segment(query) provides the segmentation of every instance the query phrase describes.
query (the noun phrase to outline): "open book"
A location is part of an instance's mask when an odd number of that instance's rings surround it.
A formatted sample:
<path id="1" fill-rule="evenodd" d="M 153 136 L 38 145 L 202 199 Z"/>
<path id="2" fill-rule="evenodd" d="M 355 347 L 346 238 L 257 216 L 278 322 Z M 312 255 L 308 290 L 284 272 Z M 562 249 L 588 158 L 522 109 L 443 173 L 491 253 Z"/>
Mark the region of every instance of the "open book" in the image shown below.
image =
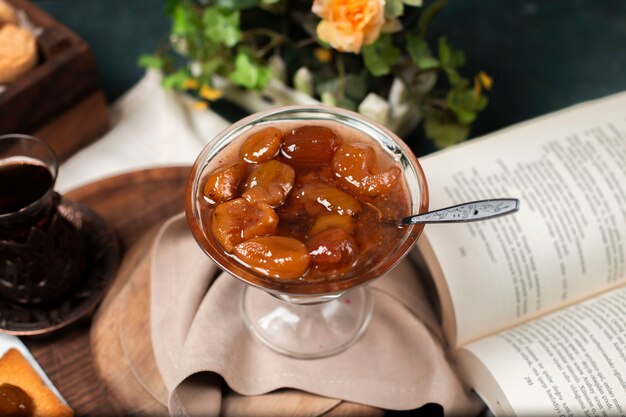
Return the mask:
<path id="1" fill-rule="evenodd" d="M 520 198 L 520 211 L 512 215 L 477 223 L 427 226 L 418 244 L 419 251 L 432 275 L 439 300 L 444 332 L 464 377 L 497 416 L 510 415 L 576 416 L 581 415 L 626 415 L 626 92 L 542 117 L 425 157 L 421 161 L 429 183 L 430 207 L 434 209 L 473 200 L 501 197 Z"/>

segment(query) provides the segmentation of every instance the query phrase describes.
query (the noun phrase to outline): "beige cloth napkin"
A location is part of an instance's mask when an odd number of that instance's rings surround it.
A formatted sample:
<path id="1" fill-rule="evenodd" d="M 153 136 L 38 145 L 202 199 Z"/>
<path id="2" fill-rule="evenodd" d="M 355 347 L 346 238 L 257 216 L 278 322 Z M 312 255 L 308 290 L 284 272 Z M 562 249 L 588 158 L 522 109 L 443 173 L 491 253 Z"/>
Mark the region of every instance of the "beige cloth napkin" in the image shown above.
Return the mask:
<path id="1" fill-rule="evenodd" d="M 374 313 L 368 329 L 358 342 L 340 354 L 327 358 L 312 360 L 293 359 L 276 353 L 251 336 L 240 317 L 238 307 L 240 295 L 245 284 L 219 269 L 200 249 L 191 235 L 184 216 L 180 215 L 169 220 L 162 228 L 155 242 L 152 255 L 151 288 L 151 329 L 153 347 L 159 370 L 170 395 L 169 410 L 172 415 L 196 416 L 219 415 L 222 377 L 230 388 L 243 395 L 258 395 L 282 388 L 294 388 L 320 395 L 388 409 L 405 410 L 417 408 L 427 403 L 437 403 L 443 406 L 446 415 L 477 415 L 481 404 L 460 382 L 447 359 L 440 340 L 436 322 L 411 264 L 406 259 L 395 269 L 371 285 L 374 304 Z"/>

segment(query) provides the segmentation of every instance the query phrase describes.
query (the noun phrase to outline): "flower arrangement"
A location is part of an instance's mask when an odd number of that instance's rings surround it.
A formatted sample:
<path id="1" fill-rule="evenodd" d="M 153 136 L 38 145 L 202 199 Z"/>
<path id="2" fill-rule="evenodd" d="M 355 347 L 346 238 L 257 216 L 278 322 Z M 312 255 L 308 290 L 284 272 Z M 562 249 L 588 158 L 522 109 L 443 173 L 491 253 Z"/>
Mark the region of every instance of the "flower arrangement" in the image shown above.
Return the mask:
<path id="1" fill-rule="evenodd" d="M 462 141 L 469 135 L 471 124 L 487 104 L 486 90 L 491 88 L 492 80 L 482 71 L 470 80 L 459 72 L 465 61 L 464 52 L 454 47 L 442 36 L 433 49 L 428 42 L 427 33 L 431 20 L 445 5 L 446 0 L 434 0 L 423 6 L 422 0 L 241 0 L 167 0 L 166 12 L 172 19 L 171 33 L 155 54 L 140 56 L 139 65 L 161 69 L 164 73 L 163 86 L 192 93 L 198 100 L 196 106 L 202 109 L 224 96 L 254 112 L 262 107 L 282 104 L 320 102 L 357 111 L 374 118 L 401 134 L 413 130 L 421 121 L 426 136 L 442 147 Z"/>

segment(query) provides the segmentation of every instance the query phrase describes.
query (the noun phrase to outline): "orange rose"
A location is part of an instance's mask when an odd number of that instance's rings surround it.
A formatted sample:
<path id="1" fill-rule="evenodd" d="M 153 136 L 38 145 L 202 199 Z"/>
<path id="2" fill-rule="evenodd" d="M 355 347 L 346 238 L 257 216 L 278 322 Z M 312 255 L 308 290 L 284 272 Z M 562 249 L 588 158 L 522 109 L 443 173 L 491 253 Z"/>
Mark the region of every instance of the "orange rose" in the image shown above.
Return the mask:
<path id="1" fill-rule="evenodd" d="M 381 29 L 384 23 L 384 0 L 314 0 L 312 11 L 323 19 L 317 27 L 317 33 L 320 39 L 326 42 L 339 51 L 346 52 L 358 53 L 363 45 L 368 45 L 372 43 L 379 37 Z"/>

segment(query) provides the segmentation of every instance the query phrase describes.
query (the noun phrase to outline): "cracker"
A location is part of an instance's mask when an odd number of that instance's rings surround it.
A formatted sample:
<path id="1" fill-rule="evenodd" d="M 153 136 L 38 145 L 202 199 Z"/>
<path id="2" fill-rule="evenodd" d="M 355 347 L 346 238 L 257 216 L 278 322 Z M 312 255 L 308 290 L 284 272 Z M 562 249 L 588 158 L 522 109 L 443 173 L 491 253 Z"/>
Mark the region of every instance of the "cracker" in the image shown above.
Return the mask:
<path id="1" fill-rule="evenodd" d="M 0 359 L 0 385 L 6 383 L 14 385 L 20 388 L 30 396 L 33 402 L 34 409 L 33 417 L 69 417 L 73 416 L 73 411 L 58 398 L 43 381 L 27 360 L 22 355 L 17 349 L 9 349 Z"/>

